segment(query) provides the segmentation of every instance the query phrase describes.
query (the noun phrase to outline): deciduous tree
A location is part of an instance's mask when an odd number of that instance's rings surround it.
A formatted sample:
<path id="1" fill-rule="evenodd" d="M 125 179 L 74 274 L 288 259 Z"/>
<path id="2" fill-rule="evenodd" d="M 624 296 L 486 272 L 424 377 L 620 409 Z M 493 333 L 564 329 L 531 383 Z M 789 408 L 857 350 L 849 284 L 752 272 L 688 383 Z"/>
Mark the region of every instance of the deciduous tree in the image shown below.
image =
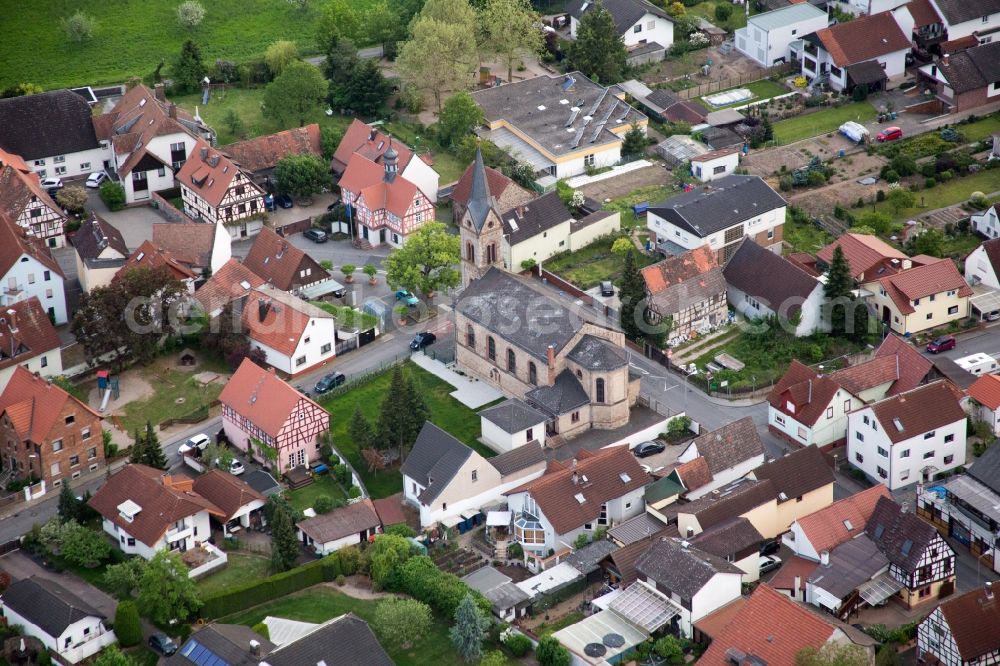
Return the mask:
<path id="1" fill-rule="evenodd" d="M 317 23 L 317 43 L 321 45 L 328 45 L 337 38 L 344 38 L 354 41 L 359 40 L 361 19 L 349 0 L 326 0 L 320 17 Z"/>
<path id="2" fill-rule="evenodd" d="M 295 196 L 304 197 L 320 192 L 323 187 L 330 184 L 329 166 L 319 156 L 302 153 L 289 155 L 281 159 L 274 170 L 274 178 L 277 182 L 280 190 Z"/>
<path id="3" fill-rule="evenodd" d="M 476 36 L 476 17 L 467 0 L 429 0 L 411 25 L 411 38 L 401 45 L 397 62 L 397 67 L 405 84 L 413 89 L 432 96 L 439 114 L 442 109 L 443 94 L 447 91 L 465 90 L 473 86 L 473 74 L 478 63 Z"/>
<path id="4" fill-rule="evenodd" d="M 486 636 L 486 631 L 489 625 L 489 621 L 482 613 L 476 604 L 471 594 L 467 594 L 460 603 L 455 612 L 455 622 L 449 631 L 449 635 L 456 650 L 466 662 L 478 661 L 482 654 L 482 644 Z"/>
<path id="5" fill-rule="evenodd" d="M 866 666 L 869 662 L 868 655 L 863 647 L 850 643 L 826 643 L 821 648 L 807 647 L 796 654 L 795 659 L 796 666 Z"/>
<path id="6" fill-rule="evenodd" d="M 403 649 L 407 649 L 418 640 L 427 634 L 432 622 L 432 615 L 430 607 L 426 604 L 414 599 L 387 598 L 379 603 L 376 608 L 373 622 L 374 628 L 382 640 Z"/>
<path id="7" fill-rule="evenodd" d="M 278 76 L 284 69 L 289 64 L 297 59 L 298 55 L 298 49 L 294 42 L 286 40 L 280 40 L 270 44 L 265 51 L 264 60 L 269 69 L 274 76 Z"/>
<path id="8" fill-rule="evenodd" d="M 158 624 L 166 624 L 175 619 L 183 619 L 189 617 L 202 606 L 195 583 L 188 575 L 188 569 L 178 553 L 161 549 L 149 561 L 139 582 L 139 591 L 136 603 L 141 613 L 152 621 Z"/>
<path id="9" fill-rule="evenodd" d="M 270 523 L 271 529 L 271 568 L 276 572 L 286 571 L 294 567 L 300 552 L 299 543 L 296 537 L 295 530 L 288 512 L 283 510 L 273 511 L 273 516 Z"/>
<path id="10" fill-rule="evenodd" d="M 177 20 L 180 26 L 186 29 L 191 30 L 198 26 L 204 19 L 206 12 L 205 8 L 195 0 L 187 0 L 176 7 Z"/>
<path id="11" fill-rule="evenodd" d="M 539 666 L 569 666 L 571 662 L 571 658 L 568 650 L 560 644 L 558 640 L 552 636 L 550 635 L 544 637 L 538 642 L 535 652 L 535 656 Z"/>
<path id="12" fill-rule="evenodd" d="M 512 74 L 515 63 L 521 58 L 536 54 L 540 51 L 543 45 L 543 36 L 539 27 L 541 22 L 538 13 L 534 11 L 529 0 L 486 0 L 479 14 L 483 45 L 487 51 L 497 55 L 507 67 L 507 82 L 512 81 Z"/>
<path id="13" fill-rule="evenodd" d="M 904 209 L 913 207 L 915 203 L 915 195 L 910 191 L 901 187 L 890 189 L 886 199 L 889 204 L 897 214 Z"/>
<path id="14" fill-rule="evenodd" d="M 121 651 L 117 646 L 111 645 L 100 652 L 93 662 L 93 666 L 137 666 L 135 660 Z M 117 633 L 117 625 L 116 627 L 116 635 Z"/>
<path id="15" fill-rule="evenodd" d="M 105 584 L 114 597 L 121 599 L 130 599 L 139 587 L 139 583 L 146 567 L 146 561 L 140 557 L 133 557 L 118 564 L 108 565 L 103 576 Z"/>
<path id="16" fill-rule="evenodd" d="M 591 9 L 584 13 L 577 28 L 577 36 L 570 49 L 570 59 L 573 68 L 579 70 L 585 75 L 605 85 L 619 82 L 625 70 L 627 54 L 624 43 L 620 37 L 613 18 L 601 2 L 597 0 Z"/>
<path id="17" fill-rule="evenodd" d="M 315 114 L 328 93 L 328 85 L 319 70 L 313 65 L 300 61 L 296 61 L 288 64 L 279 75 L 266 87 L 264 95 L 264 114 L 285 126 L 296 125 L 305 125 L 309 117 Z"/>
<path id="18" fill-rule="evenodd" d="M 470 135 L 473 129 L 483 123 L 484 116 L 482 110 L 469 93 L 464 90 L 454 94 L 447 99 L 440 115 L 438 125 L 438 132 L 440 143 L 444 146 L 453 146 L 465 136 Z"/>
<path id="19" fill-rule="evenodd" d="M 373 582 L 381 589 L 392 588 L 396 582 L 395 577 L 401 567 L 413 554 L 413 545 L 404 537 L 392 534 L 383 534 L 376 537 L 367 551 L 370 573 Z"/>
<path id="20" fill-rule="evenodd" d="M 385 262 L 388 283 L 393 289 L 406 288 L 428 296 L 432 293 L 457 286 L 461 280 L 461 274 L 455 267 L 460 261 L 460 240 L 458 236 L 448 233 L 442 223 L 428 222 L 421 226 L 408 237 L 404 245 L 389 255 Z"/>
<path id="21" fill-rule="evenodd" d="M 58 204 L 70 212 L 78 213 L 83 211 L 88 201 L 88 195 L 86 191 L 83 187 L 73 185 L 62 188 L 56 194 L 55 198 Z"/>
<path id="22" fill-rule="evenodd" d="M 83 567 L 94 568 L 110 556 L 111 545 L 102 534 L 81 525 L 73 521 L 67 524 L 62 537 L 61 554 L 70 562 Z"/>
<path id="23" fill-rule="evenodd" d="M 61 19 L 62 26 L 69 40 L 74 42 L 81 43 L 90 39 L 97 28 L 97 22 L 89 15 L 79 10 L 69 17 Z"/>

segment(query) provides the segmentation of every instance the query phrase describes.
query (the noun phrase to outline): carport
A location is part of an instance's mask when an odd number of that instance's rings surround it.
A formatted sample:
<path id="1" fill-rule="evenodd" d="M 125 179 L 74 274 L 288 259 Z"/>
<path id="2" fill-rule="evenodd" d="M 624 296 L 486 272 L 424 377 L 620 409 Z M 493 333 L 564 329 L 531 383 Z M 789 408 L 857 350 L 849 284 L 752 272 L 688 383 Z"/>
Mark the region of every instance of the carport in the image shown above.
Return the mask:
<path id="1" fill-rule="evenodd" d="M 1000 318 L 1000 291 L 982 284 L 973 285 L 973 295 L 970 299 L 971 310 L 978 320 L 989 320 L 990 313 L 996 313 L 993 319 Z"/>
<path id="2" fill-rule="evenodd" d="M 648 634 L 610 610 L 600 612 L 590 616 L 553 634 L 556 639 L 578 658 L 576 663 L 597 664 L 609 663 L 614 664 L 621 662 L 622 656 L 647 638 Z"/>
<path id="3" fill-rule="evenodd" d="M 859 596 L 867 603 L 873 607 L 887 600 L 902 589 L 903 584 L 891 577 L 888 572 L 884 572 L 872 580 L 865 583 L 858 588 Z"/>

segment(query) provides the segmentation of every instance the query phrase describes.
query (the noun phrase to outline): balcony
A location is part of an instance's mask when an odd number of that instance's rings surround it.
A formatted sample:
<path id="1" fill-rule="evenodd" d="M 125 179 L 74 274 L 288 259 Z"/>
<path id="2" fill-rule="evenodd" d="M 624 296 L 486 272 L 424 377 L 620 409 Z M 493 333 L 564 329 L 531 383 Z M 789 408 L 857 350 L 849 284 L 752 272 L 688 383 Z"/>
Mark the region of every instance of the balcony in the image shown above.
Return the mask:
<path id="1" fill-rule="evenodd" d="M 3 287 L 3 292 L 4 294 L 13 298 L 18 298 L 24 294 L 25 288 L 24 283 L 20 283 L 16 284 L 9 284 Z"/>
<path id="2" fill-rule="evenodd" d="M 193 535 L 193 527 L 185 525 L 179 528 L 175 527 L 168 530 L 166 534 L 166 540 L 169 544 L 188 539 Z"/>

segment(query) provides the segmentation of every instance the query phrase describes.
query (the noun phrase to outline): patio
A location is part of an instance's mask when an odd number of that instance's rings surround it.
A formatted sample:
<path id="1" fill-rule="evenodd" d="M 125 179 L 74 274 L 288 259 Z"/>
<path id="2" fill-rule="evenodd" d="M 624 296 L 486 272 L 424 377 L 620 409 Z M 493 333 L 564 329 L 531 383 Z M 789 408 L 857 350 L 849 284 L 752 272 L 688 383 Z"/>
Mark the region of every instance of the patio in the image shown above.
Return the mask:
<path id="1" fill-rule="evenodd" d="M 209 543 L 205 542 L 196 547 L 181 553 L 181 558 L 189 570 L 189 577 L 196 579 L 227 565 L 228 555 Z"/>

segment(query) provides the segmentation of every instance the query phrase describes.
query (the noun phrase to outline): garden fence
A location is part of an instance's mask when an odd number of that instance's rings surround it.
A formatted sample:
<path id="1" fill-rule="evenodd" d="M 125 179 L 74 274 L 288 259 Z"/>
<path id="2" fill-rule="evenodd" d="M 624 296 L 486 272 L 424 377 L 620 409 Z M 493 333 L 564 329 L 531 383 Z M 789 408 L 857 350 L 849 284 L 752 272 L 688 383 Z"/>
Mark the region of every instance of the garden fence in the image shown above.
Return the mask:
<path id="1" fill-rule="evenodd" d="M 682 99 L 691 100 L 709 94 L 745 85 L 767 79 L 773 76 L 781 76 L 791 74 L 799 70 L 794 64 L 784 64 L 768 68 L 762 73 L 758 71 L 733 77 L 727 77 L 711 80 L 677 91 L 672 91 L 673 94 Z"/>

